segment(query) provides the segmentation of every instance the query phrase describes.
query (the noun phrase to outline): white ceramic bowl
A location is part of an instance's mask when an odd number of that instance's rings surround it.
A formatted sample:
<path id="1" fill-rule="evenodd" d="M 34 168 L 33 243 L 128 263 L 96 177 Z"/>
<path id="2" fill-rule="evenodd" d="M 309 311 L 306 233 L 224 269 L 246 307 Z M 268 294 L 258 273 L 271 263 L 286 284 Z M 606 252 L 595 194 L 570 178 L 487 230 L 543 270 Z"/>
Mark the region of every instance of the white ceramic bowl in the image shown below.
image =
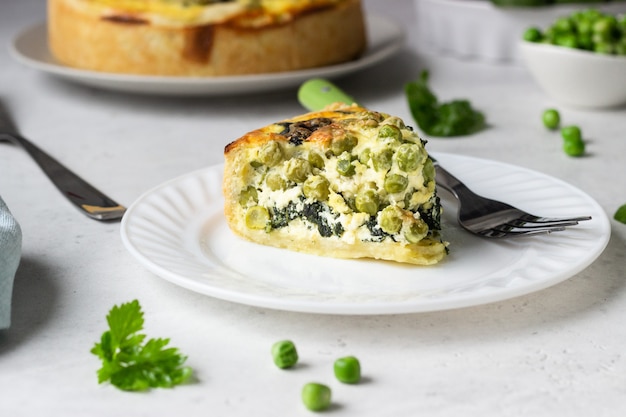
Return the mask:
<path id="1" fill-rule="evenodd" d="M 539 85 L 555 100 L 565 105 L 587 108 L 605 108 L 626 105 L 626 57 L 606 55 L 552 45 L 520 41 L 519 49 L 526 66 Z"/>
<path id="2" fill-rule="evenodd" d="M 414 0 L 416 19 L 415 30 L 418 38 L 416 41 L 422 49 L 440 53 L 445 53 L 463 59 L 475 59 L 490 62 L 508 62 L 520 65 L 521 61 L 517 45 L 525 29 L 531 26 L 546 27 L 559 17 L 567 15 L 574 11 L 591 7 L 613 14 L 626 12 L 626 2 L 560 4 L 540 7 L 497 7 L 488 0 Z"/>

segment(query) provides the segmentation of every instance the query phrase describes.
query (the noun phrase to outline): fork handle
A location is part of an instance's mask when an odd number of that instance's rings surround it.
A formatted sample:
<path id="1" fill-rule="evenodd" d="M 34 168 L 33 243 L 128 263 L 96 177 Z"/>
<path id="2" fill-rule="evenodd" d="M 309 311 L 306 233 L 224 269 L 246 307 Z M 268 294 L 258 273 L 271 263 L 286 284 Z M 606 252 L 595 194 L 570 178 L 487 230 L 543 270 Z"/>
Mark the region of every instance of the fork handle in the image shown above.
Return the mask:
<path id="1" fill-rule="evenodd" d="M 85 214 L 90 217 L 97 220 L 116 220 L 122 217 L 126 209 L 108 197 L 50 156 L 28 140 L 22 136 L 16 133 L 0 132 L 0 138 L 5 138 L 21 146 L 36 162 L 65 197 L 77 207 Z"/>

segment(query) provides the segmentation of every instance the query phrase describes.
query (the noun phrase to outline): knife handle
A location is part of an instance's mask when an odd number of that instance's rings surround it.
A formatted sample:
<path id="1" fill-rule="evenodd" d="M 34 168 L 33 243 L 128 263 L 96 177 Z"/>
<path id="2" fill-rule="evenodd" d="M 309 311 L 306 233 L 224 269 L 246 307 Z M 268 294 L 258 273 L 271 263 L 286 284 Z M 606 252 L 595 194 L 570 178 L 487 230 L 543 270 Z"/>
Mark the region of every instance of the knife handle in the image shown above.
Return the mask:
<path id="1" fill-rule="evenodd" d="M 36 162 L 65 197 L 77 207 L 85 214 L 90 217 L 97 220 L 116 220 L 122 217 L 126 209 L 111 199 L 64 166 L 24 137 L 16 133 L 5 133 L 0 133 L 0 135 L 21 146 Z"/>

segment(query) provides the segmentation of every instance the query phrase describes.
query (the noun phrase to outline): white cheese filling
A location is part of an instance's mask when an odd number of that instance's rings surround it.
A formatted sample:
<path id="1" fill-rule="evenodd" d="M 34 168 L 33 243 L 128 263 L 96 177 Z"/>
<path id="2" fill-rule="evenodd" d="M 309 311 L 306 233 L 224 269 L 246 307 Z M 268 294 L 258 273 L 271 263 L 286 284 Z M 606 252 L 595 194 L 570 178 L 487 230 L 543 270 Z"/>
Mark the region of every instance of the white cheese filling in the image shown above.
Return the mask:
<path id="1" fill-rule="evenodd" d="M 354 172 L 352 176 L 340 175 L 338 168 L 338 163 L 344 154 L 337 156 L 327 151 L 322 157 L 324 164 L 322 169 L 313 167 L 311 174 L 325 177 L 329 183 L 329 191 L 327 200 L 319 202 L 324 209 L 317 214 L 332 230 L 339 223 L 341 227 L 341 233 L 334 233 L 327 238 L 338 239 L 350 244 L 359 241 L 377 241 L 388 239 L 403 243 L 412 243 L 405 237 L 406 228 L 421 217 L 417 210 L 419 206 L 428 207 L 435 193 L 434 180 L 430 179 L 426 185 L 423 170 L 427 155 L 422 142 L 412 130 L 402 129 L 403 143 L 413 144 L 418 151 L 416 169 L 406 173 L 401 170 L 394 156 L 390 169 L 375 170 L 372 161 L 360 162 L 358 156 L 368 151 L 373 155 L 389 149 L 397 149 L 400 143 L 391 139 L 379 139 L 377 128 L 366 128 L 349 132 L 357 136 L 358 142 L 350 151 Z M 284 210 L 291 204 L 291 210 L 299 214 L 303 212 L 306 206 L 317 202 L 311 198 L 305 198 L 302 183 L 292 181 L 286 189 L 273 190 L 264 182 L 269 170 L 274 175 L 278 174 L 287 182 L 289 165 L 288 161 L 295 157 L 306 160 L 311 152 L 319 153 L 319 149 L 313 149 L 313 145 L 304 142 L 300 145 L 282 144 L 281 147 L 285 160 L 275 166 L 249 170 L 248 184 L 254 184 L 258 192 L 258 205 L 265 207 L 270 211 L 274 209 Z M 358 194 L 364 186 L 370 187 L 378 193 L 385 205 L 398 206 L 404 214 L 402 229 L 395 233 L 383 233 L 379 224 L 372 224 L 371 214 L 356 211 L 348 201 Z M 312 233 L 317 233 L 318 224 L 304 219 L 302 215 L 296 215 L 288 224 L 289 232 L 303 236 L 308 236 Z M 385 189 L 385 178 L 391 174 L 398 174 L 407 178 L 407 185 L 403 190 L 396 193 L 388 193 Z M 378 223 L 380 211 L 374 217 Z M 256 156 L 252 154 L 250 160 L 254 161 Z"/>

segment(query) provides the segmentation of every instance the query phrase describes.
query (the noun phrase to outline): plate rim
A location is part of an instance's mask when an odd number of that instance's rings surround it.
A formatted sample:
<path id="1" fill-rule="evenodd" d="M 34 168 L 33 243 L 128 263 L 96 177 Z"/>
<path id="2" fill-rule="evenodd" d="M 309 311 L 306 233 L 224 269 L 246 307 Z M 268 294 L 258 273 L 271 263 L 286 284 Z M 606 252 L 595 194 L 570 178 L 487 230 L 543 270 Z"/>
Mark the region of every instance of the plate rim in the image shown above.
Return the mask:
<path id="1" fill-rule="evenodd" d="M 406 37 L 405 29 L 386 16 L 371 13 L 365 15 L 368 37 L 377 30 L 383 29 L 390 32 L 387 39 L 382 39 L 381 45 L 373 45 L 370 39 L 365 52 L 359 59 L 328 66 L 276 73 L 271 73 L 210 77 L 164 76 L 109 73 L 69 67 L 55 61 L 49 49 L 46 38 L 43 34 L 47 33 L 47 21 L 36 23 L 18 32 L 9 43 L 9 52 L 14 60 L 28 67 L 44 73 L 82 84 L 111 90 L 149 94 L 192 96 L 203 96 L 252 93 L 293 87 L 309 78 L 318 77 L 335 78 L 368 68 L 389 58 L 399 51 L 405 43 Z M 41 41 L 51 63 L 30 51 L 24 51 L 20 45 L 28 36 L 35 36 L 37 32 L 41 32 Z"/>
<path id="2" fill-rule="evenodd" d="M 356 303 L 345 303 L 325 304 L 318 301 L 285 298 L 278 300 L 270 296 L 237 292 L 230 289 L 211 287 L 180 276 L 176 273 L 155 263 L 136 248 L 128 232 L 129 222 L 135 211 L 149 196 L 174 184 L 208 171 L 220 169 L 224 164 L 214 165 L 190 172 L 169 180 L 152 188 L 141 195 L 129 208 L 122 220 L 120 232 L 125 247 L 143 266 L 159 277 L 176 285 L 207 296 L 241 304 L 277 310 L 307 313 L 346 315 L 365 315 L 408 314 L 450 310 L 499 302 L 536 292 L 555 285 L 572 277 L 588 267 L 600 256 L 608 244 L 611 233 L 610 222 L 605 212 L 596 200 L 580 189 L 558 178 L 531 169 L 493 160 L 440 152 L 430 152 L 434 157 L 441 158 L 452 157 L 474 162 L 479 161 L 505 168 L 520 170 L 532 175 L 538 175 L 585 198 L 586 202 L 592 205 L 599 216 L 594 218 L 598 222 L 599 236 L 603 239 L 594 246 L 595 252 L 584 261 L 574 268 L 555 275 L 549 280 L 544 279 L 534 283 L 511 289 L 499 291 L 494 297 L 493 293 L 478 295 L 472 293 L 456 297 L 454 303 L 447 302 L 440 299 L 431 300 L 423 299 L 416 303 L 415 299 L 391 304 L 384 302 L 367 302 L 367 309 Z"/>

